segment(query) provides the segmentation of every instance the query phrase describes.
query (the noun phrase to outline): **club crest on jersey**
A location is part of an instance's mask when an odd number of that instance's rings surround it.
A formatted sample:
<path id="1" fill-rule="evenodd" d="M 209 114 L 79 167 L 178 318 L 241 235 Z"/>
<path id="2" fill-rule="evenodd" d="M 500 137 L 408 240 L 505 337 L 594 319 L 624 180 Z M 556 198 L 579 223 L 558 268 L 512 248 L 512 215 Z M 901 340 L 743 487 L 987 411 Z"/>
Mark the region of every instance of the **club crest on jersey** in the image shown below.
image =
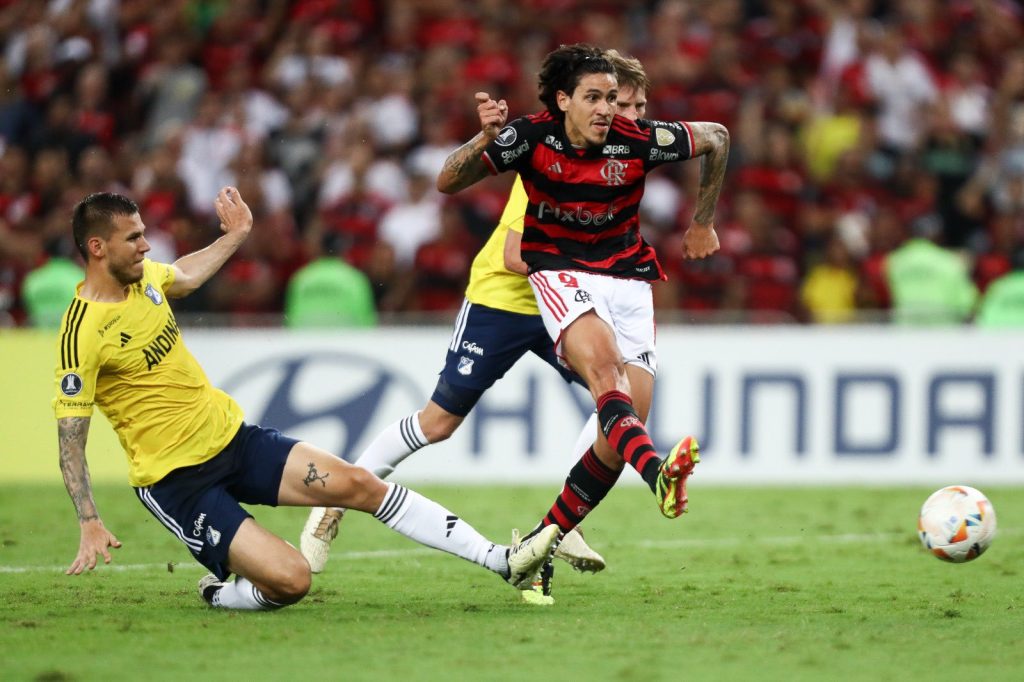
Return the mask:
<path id="1" fill-rule="evenodd" d="M 676 139 L 674 134 L 670 131 L 663 128 L 656 128 L 655 137 L 656 141 L 659 146 L 667 146 L 673 143 Z"/>
<path id="2" fill-rule="evenodd" d="M 66 374 L 62 377 L 60 386 L 63 394 L 70 397 L 78 395 L 82 389 L 83 385 L 81 377 L 77 374 L 72 372 Z"/>
<path id="3" fill-rule="evenodd" d="M 517 139 L 517 134 L 516 129 L 510 126 L 507 126 L 501 130 L 495 140 L 498 145 L 506 147 L 514 144 Z"/>
<path id="4" fill-rule="evenodd" d="M 627 163 L 614 159 L 609 159 L 600 172 L 602 178 L 604 178 L 608 186 L 619 186 L 625 184 L 625 175 Z"/>
<path id="5" fill-rule="evenodd" d="M 460 357 L 458 366 L 457 370 L 461 375 L 465 376 L 469 376 L 472 372 L 474 360 L 469 358 L 464 357 Z"/>
<path id="6" fill-rule="evenodd" d="M 212 547 L 216 547 L 219 543 L 221 538 L 221 533 L 212 527 L 212 526 L 208 526 L 206 532 L 206 539 L 207 543 Z"/>
<path id="7" fill-rule="evenodd" d="M 148 284 L 144 292 L 145 295 L 156 305 L 160 305 L 163 301 L 163 297 L 161 293 L 154 288 L 152 284 Z"/>

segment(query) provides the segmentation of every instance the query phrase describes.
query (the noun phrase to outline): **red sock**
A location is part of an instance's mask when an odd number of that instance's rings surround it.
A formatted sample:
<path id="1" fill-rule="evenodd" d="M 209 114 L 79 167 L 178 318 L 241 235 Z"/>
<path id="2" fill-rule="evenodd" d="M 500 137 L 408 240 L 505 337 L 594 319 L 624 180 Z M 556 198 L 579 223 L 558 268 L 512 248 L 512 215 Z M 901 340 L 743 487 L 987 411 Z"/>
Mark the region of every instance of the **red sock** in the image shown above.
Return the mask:
<path id="1" fill-rule="evenodd" d="M 661 462 L 643 423 L 638 416 L 628 395 L 618 391 L 610 391 L 599 397 L 597 405 L 600 425 L 611 446 L 635 469 L 654 491 Z"/>
<path id="2" fill-rule="evenodd" d="M 562 491 L 541 523 L 540 527 L 554 524 L 558 525 L 563 534 L 576 527 L 589 512 L 600 503 L 615 484 L 621 471 L 613 471 L 600 461 L 591 447 L 574 466 L 569 473 Z"/>

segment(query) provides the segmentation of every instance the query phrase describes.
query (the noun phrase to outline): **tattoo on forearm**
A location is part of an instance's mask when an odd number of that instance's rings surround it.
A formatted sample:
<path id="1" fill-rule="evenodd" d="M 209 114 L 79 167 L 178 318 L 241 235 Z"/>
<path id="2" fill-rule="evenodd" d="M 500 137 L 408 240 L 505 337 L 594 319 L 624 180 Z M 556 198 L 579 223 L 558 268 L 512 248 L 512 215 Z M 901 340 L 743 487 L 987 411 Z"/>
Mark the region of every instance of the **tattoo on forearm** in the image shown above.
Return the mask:
<path id="1" fill-rule="evenodd" d="M 75 417 L 58 419 L 58 430 L 60 465 L 66 488 L 76 510 L 79 521 L 96 520 L 98 515 L 92 495 L 90 478 L 85 456 L 85 451 L 90 419 L 85 417 Z"/>
<path id="2" fill-rule="evenodd" d="M 708 146 L 706 153 L 701 156 L 700 179 L 694 215 L 694 221 L 700 224 L 708 224 L 713 221 L 715 209 L 724 178 L 729 152 L 730 144 L 728 132 L 723 126 L 717 125 L 706 130 Z"/>
<path id="3" fill-rule="evenodd" d="M 308 465 L 308 471 L 306 476 L 302 482 L 308 487 L 315 481 L 321 482 L 322 486 L 326 488 L 326 479 L 329 477 L 330 473 L 326 473 L 321 476 L 317 470 L 314 463 L 310 462 Z"/>
<path id="4" fill-rule="evenodd" d="M 482 150 L 480 144 L 482 140 L 482 133 L 477 136 L 451 153 L 445 161 L 442 172 L 448 175 L 456 191 L 463 189 L 486 177 L 488 173 L 486 166 L 482 159 Z"/>

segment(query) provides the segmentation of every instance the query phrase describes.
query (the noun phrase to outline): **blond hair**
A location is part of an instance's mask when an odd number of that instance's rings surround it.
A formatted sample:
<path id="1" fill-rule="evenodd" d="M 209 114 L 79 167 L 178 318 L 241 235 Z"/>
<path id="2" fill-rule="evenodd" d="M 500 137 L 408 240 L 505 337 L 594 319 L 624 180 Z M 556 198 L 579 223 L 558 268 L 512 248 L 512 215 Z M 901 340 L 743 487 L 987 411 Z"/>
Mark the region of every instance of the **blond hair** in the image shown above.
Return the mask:
<path id="1" fill-rule="evenodd" d="M 615 49 L 607 49 L 604 53 L 605 58 L 611 63 L 615 70 L 618 85 L 630 87 L 636 91 L 642 90 L 645 94 L 650 92 L 651 84 L 642 64 L 637 58 L 624 56 Z"/>

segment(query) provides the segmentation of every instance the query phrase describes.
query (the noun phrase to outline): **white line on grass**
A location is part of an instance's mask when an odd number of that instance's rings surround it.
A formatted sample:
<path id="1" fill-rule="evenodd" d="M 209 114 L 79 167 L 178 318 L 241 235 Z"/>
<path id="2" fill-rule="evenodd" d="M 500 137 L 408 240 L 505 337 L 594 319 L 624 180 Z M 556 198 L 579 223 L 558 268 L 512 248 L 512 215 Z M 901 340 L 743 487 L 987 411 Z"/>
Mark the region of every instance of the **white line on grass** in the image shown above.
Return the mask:
<path id="1" fill-rule="evenodd" d="M 424 548 L 413 548 L 415 549 L 399 550 L 354 551 L 340 553 L 336 556 L 345 559 L 370 559 L 385 559 L 434 554 L 435 550 Z M 126 564 L 112 563 L 106 566 L 101 561 L 96 565 L 104 570 L 127 571 L 168 570 L 168 562 L 158 563 Z M 67 565 L 57 566 L 8 566 L 0 565 L 0 574 L 15 574 L 45 572 L 63 572 L 67 569 Z M 187 560 L 182 563 L 173 562 L 173 570 L 207 570 L 202 565 Z"/>
<path id="2" fill-rule="evenodd" d="M 762 536 L 707 538 L 682 538 L 663 540 L 642 540 L 630 542 L 608 542 L 617 546 L 634 547 L 643 549 L 666 548 L 736 547 L 754 545 L 786 546 L 817 543 L 824 544 L 846 544 L 868 542 L 882 542 L 906 540 L 917 535 L 901 532 L 882 533 L 851 533 L 824 535 Z M 351 551 L 336 553 L 335 558 L 353 560 L 370 560 L 399 558 L 436 554 L 435 550 L 424 548 L 412 548 L 400 550 Z M 13 574 L 66 571 L 67 566 L 0 566 L 0 574 Z M 127 571 L 168 570 L 168 562 L 160 563 L 120 564 L 114 563 L 104 566 L 104 570 Z M 173 570 L 206 570 L 197 563 L 183 560 L 181 564 L 174 561 Z M 1021 534 L 1019 529 L 1000 529 L 999 536 Z"/>

